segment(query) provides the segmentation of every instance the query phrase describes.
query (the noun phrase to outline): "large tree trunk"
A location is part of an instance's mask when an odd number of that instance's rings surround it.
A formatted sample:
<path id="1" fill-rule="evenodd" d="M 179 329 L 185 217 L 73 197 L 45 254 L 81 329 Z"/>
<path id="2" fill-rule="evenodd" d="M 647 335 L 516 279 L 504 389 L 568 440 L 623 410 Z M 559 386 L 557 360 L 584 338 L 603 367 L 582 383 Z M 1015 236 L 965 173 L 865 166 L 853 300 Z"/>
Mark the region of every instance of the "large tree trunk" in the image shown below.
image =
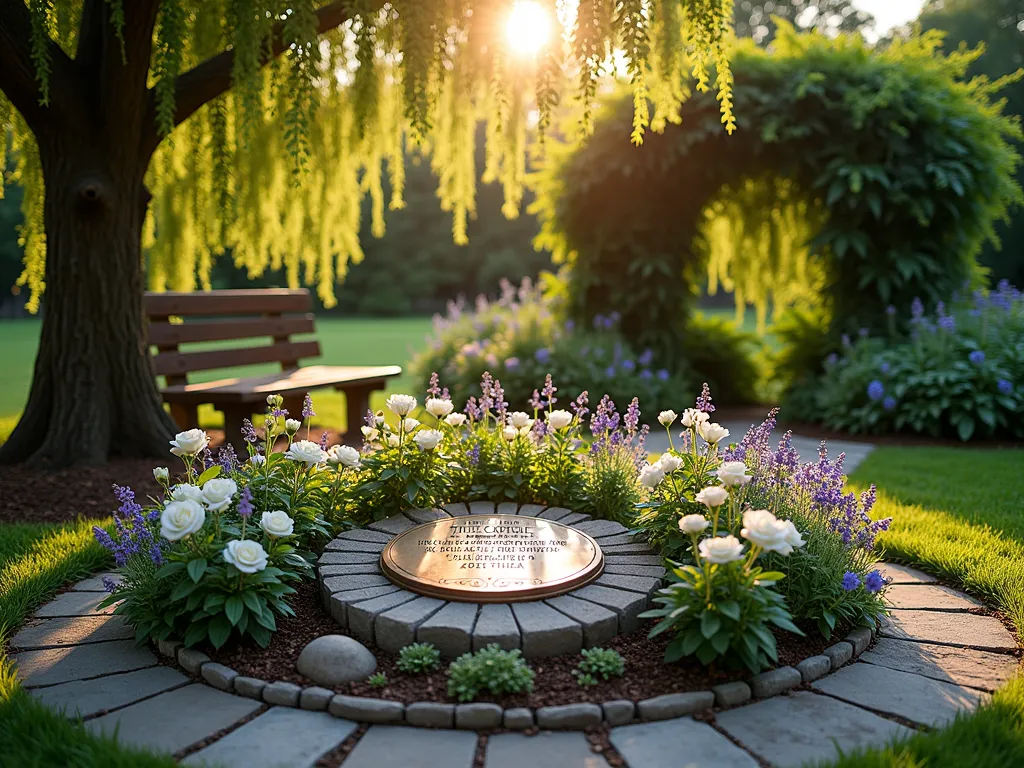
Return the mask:
<path id="1" fill-rule="evenodd" d="M 45 182 L 45 225 L 47 240 L 45 311 L 30 396 L 22 418 L 7 443 L 0 447 L 0 463 L 29 462 L 55 467 L 73 464 L 102 464 L 111 456 L 164 456 L 175 425 L 163 409 L 147 353 L 142 303 L 144 278 L 141 256 L 141 231 L 149 196 L 143 181 L 148 159 L 142 161 L 130 138 L 80 135 L 71 130 L 37 137 Z"/>

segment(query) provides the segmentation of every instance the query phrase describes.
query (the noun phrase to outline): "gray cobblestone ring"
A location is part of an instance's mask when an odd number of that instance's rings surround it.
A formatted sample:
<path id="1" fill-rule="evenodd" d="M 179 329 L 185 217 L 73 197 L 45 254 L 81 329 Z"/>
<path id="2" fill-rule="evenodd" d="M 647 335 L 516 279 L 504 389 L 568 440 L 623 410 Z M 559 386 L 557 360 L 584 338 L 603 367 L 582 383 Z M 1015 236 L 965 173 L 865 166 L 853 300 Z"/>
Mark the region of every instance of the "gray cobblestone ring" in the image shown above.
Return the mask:
<path id="1" fill-rule="evenodd" d="M 393 653 L 414 642 L 431 642 L 447 659 L 494 643 L 505 649 L 521 649 L 524 657 L 531 658 L 577 653 L 582 649 L 602 645 L 618 635 L 634 632 L 640 625 L 639 614 L 645 610 L 665 573 L 661 556 L 629 535 L 625 526 L 562 508 L 508 503 L 474 502 L 447 505 L 439 509 L 412 510 L 341 534 L 327 545 L 317 564 L 323 602 L 330 615 L 356 638 Z M 604 573 L 593 582 L 561 596 L 529 602 L 476 604 L 422 596 L 392 583 L 379 567 L 380 554 L 391 539 L 417 525 L 439 519 L 470 514 L 526 515 L 549 520 L 581 530 L 596 540 L 605 556 Z"/>

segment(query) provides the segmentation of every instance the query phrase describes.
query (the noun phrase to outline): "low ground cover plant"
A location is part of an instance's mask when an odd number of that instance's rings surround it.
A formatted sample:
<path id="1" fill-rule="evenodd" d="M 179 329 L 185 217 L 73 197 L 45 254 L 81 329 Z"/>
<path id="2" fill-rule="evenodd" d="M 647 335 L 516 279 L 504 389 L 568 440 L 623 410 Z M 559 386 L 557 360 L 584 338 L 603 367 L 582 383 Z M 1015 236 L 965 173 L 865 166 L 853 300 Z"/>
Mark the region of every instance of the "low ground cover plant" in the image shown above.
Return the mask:
<path id="1" fill-rule="evenodd" d="M 593 686 L 612 678 L 623 676 L 625 669 L 625 661 L 619 652 L 613 649 L 598 648 L 582 649 L 582 658 L 572 673 L 581 687 Z"/>
<path id="2" fill-rule="evenodd" d="M 411 674 L 421 674 L 439 669 L 441 664 L 441 655 L 439 650 L 430 643 L 414 643 L 401 649 L 396 666 L 403 672 Z"/>
<path id="3" fill-rule="evenodd" d="M 536 674 L 521 657 L 519 649 L 503 650 L 496 644 L 491 644 L 473 653 L 465 653 L 450 664 L 448 672 L 448 695 L 462 702 L 470 702 L 485 692 L 496 695 L 532 692 Z"/>

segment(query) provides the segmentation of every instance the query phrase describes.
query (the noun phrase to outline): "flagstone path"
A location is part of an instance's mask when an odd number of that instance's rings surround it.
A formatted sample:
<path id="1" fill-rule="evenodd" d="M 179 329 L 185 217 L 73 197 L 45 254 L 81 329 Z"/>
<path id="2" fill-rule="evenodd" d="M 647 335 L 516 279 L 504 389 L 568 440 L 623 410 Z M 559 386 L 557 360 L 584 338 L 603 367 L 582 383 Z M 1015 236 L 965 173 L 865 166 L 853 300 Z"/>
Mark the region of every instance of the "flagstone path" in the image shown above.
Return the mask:
<path id="1" fill-rule="evenodd" d="M 631 768 L 755 768 L 760 765 L 793 766 L 912 734 L 916 729 L 940 727 L 961 711 L 973 709 L 1013 675 L 1018 662 L 1017 642 L 996 618 L 970 613 L 977 603 L 914 569 L 888 564 L 894 608 L 873 645 L 840 669 L 782 695 L 715 712 L 709 722 L 686 717 L 655 722 L 638 722 L 610 728 L 610 742 Z M 116 734 L 122 742 L 182 756 L 184 765 L 253 768 L 309 766 L 357 732 L 358 724 L 324 712 L 274 706 L 214 688 L 161 664 L 150 650 L 136 647 L 120 617 L 94 614 L 100 581 L 90 578 L 40 609 L 11 642 L 22 683 L 33 697 L 83 719 L 88 729 Z M 481 736 L 472 731 L 377 725 L 369 725 L 341 764 L 348 768 L 471 768 Z M 609 768 L 604 756 L 594 751 L 583 732 L 543 731 L 533 735 L 510 731 L 486 736 L 484 768 Z"/>

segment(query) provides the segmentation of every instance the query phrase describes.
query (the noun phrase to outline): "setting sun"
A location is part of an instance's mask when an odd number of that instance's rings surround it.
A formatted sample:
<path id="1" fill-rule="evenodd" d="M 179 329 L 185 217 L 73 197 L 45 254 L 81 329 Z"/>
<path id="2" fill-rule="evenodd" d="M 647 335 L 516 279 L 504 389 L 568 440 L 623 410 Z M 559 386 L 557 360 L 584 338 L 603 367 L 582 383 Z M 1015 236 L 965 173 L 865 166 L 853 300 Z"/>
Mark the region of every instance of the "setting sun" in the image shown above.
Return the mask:
<path id="1" fill-rule="evenodd" d="M 517 0 L 512 6 L 506 24 L 506 39 L 511 50 L 525 56 L 535 55 L 550 39 L 552 20 L 547 10 L 539 3 L 532 0 Z"/>

